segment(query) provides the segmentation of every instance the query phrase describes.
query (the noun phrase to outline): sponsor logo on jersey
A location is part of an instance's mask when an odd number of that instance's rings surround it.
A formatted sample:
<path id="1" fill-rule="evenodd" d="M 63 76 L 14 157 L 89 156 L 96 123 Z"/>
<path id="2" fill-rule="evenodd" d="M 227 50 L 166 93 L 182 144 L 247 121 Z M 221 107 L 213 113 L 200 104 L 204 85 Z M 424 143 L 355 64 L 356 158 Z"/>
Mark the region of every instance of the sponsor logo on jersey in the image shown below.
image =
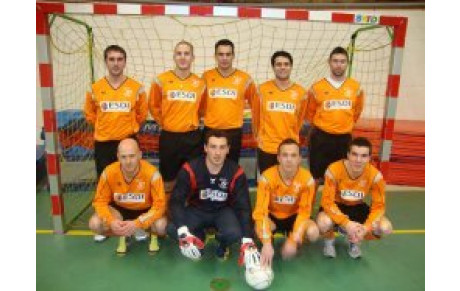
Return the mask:
<path id="1" fill-rule="evenodd" d="M 137 179 L 137 190 L 141 191 L 144 190 L 145 186 L 145 182 L 139 179 Z"/>
<path id="2" fill-rule="evenodd" d="M 346 189 L 340 191 L 340 195 L 342 199 L 350 201 L 356 201 L 361 200 L 364 198 L 365 194 L 363 191 L 350 190 Z"/>
<path id="3" fill-rule="evenodd" d="M 131 96 L 133 92 L 131 88 L 125 88 L 124 92 L 124 96 L 126 97 L 130 97 Z"/>
<path id="4" fill-rule="evenodd" d="M 344 97 L 349 98 L 349 99 L 352 98 L 353 94 L 353 90 L 348 88 L 344 90 Z"/>
<path id="5" fill-rule="evenodd" d="M 104 112 L 130 112 L 131 110 L 131 102 L 127 101 L 102 101 L 100 104 L 101 111 Z"/>
<path id="6" fill-rule="evenodd" d="M 292 195 L 284 195 L 282 196 L 276 196 L 275 198 L 275 202 L 279 204 L 284 204 L 291 205 L 295 203 L 296 201 L 296 197 Z"/>
<path id="7" fill-rule="evenodd" d="M 239 85 L 241 83 L 242 79 L 242 78 L 238 76 L 234 76 L 233 79 L 233 84 L 235 85 Z"/>
<path id="8" fill-rule="evenodd" d="M 237 98 L 237 90 L 225 88 L 210 88 L 209 91 L 209 95 L 212 99 L 213 98 L 232 99 L 234 99 L 233 100 Z"/>
<path id="9" fill-rule="evenodd" d="M 192 86 L 195 87 L 199 87 L 200 83 L 199 80 L 196 79 L 192 81 Z"/>
<path id="10" fill-rule="evenodd" d="M 296 195 L 299 191 L 301 187 L 300 183 L 296 182 L 293 183 L 294 191 L 296 193 Z"/>
<path id="11" fill-rule="evenodd" d="M 145 202 L 145 193 L 114 193 L 115 201 L 122 202 L 129 202 L 136 203 Z"/>
<path id="12" fill-rule="evenodd" d="M 216 178 L 210 178 L 210 182 L 211 184 L 215 184 Z"/>
<path id="13" fill-rule="evenodd" d="M 228 185 L 228 182 L 226 178 L 219 178 L 219 187 L 224 190 L 226 190 Z"/>
<path id="14" fill-rule="evenodd" d="M 277 101 L 269 101 L 267 104 L 267 110 L 270 111 L 278 112 L 295 113 L 296 107 L 296 105 L 292 103 Z"/>
<path id="15" fill-rule="evenodd" d="M 200 190 L 200 199 L 202 200 L 221 201 L 226 201 L 228 196 L 228 193 L 220 190 L 216 190 L 207 188 L 206 189 Z"/>
<path id="16" fill-rule="evenodd" d="M 178 101 L 195 102 L 196 100 L 196 93 L 194 92 L 185 91 L 177 90 L 169 90 L 167 93 L 167 99 L 173 101 Z"/>
<path id="17" fill-rule="evenodd" d="M 352 101 L 350 100 L 326 100 L 324 103 L 324 109 L 327 110 L 344 110 L 351 109 L 352 107 Z"/>

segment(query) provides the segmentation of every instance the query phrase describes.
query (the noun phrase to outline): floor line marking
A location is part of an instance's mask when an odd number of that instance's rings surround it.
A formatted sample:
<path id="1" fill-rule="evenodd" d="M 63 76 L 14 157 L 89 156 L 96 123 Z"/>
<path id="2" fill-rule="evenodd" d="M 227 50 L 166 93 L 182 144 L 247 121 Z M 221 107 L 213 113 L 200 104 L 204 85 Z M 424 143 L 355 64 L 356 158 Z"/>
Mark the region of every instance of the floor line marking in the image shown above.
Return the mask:
<path id="1" fill-rule="evenodd" d="M 91 231 L 89 230 L 69 230 L 69 231 L 65 233 L 65 235 L 72 236 L 91 236 L 95 234 Z M 394 229 L 393 234 L 425 234 L 425 230 L 423 229 L 409 229 L 407 230 L 395 230 Z M 48 234 L 46 235 L 54 234 L 53 230 L 40 229 L 36 229 L 36 234 Z M 276 234 L 275 237 L 282 237 L 282 235 L 280 234 Z"/>

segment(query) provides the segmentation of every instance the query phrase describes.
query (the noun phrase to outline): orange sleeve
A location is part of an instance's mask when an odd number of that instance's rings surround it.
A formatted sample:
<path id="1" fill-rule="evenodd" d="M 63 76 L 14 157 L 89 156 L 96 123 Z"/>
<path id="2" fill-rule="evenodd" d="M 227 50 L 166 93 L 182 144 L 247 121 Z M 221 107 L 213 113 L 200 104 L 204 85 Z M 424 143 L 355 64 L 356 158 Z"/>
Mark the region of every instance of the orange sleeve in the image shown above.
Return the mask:
<path id="1" fill-rule="evenodd" d="M 356 102 L 356 107 L 354 113 L 354 122 L 357 122 L 362 112 L 364 104 L 364 93 L 361 89 L 357 97 Z"/>
<path id="2" fill-rule="evenodd" d="M 334 223 L 338 224 L 342 226 L 346 225 L 350 221 L 348 216 L 342 213 L 335 202 L 336 188 L 337 188 L 336 183 L 332 174 L 329 169 L 326 172 L 324 186 L 322 194 L 321 205 L 326 213 L 334 222 Z"/>
<path id="3" fill-rule="evenodd" d="M 162 95 L 162 91 L 160 85 L 155 81 L 153 81 L 151 86 L 149 96 L 149 105 L 148 103 L 149 110 L 154 120 L 161 126 L 162 126 L 161 121 L 161 111 Z"/>
<path id="4" fill-rule="evenodd" d="M 373 222 L 377 221 L 384 215 L 385 211 L 385 182 L 383 179 L 381 174 L 379 173 L 376 177 L 372 186 L 371 191 L 371 206 L 369 215 L 367 219 L 364 224 L 367 229 L 371 228 Z"/>
<path id="5" fill-rule="evenodd" d="M 96 120 L 96 109 L 97 111 L 96 105 L 93 99 L 92 93 L 87 91 L 85 100 L 84 111 L 85 117 L 87 122 L 94 125 L 94 124 Z"/>
<path id="6" fill-rule="evenodd" d="M 250 79 L 249 78 L 247 87 L 246 89 L 244 98 L 247 100 L 251 108 L 252 108 L 252 104 L 254 103 L 254 96 L 256 92 L 256 87 L 252 79 Z"/>
<path id="7" fill-rule="evenodd" d="M 260 95 L 260 86 L 259 89 L 255 89 L 252 96 L 251 106 L 252 122 L 252 130 L 253 134 L 257 141 L 258 132 L 260 127 L 260 117 L 261 105 L 262 99 Z"/>
<path id="8" fill-rule="evenodd" d="M 148 212 L 141 214 L 135 221 L 136 225 L 140 228 L 146 229 L 154 222 L 163 216 L 165 212 L 166 206 L 166 201 L 163 181 L 159 172 L 157 171 L 152 175 L 151 185 L 150 189 L 151 189 L 150 194 L 152 198 L 152 205 Z"/>
<path id="9" fill-rule="evenodd" d="M 105 169 L 100 177 L 97 188 L 95 197 L 92 204 L 94 208 L 96 213 L 102 220 L 106 225 L 110 226 L 111 222 L 116 219 L 112 215 L 109 208 L 109 204 L 112 200 L 112 192 L 109 185 L 107 175 Z"/>
<path id="10" fill-rule="evenodd" d="M 312 88 L 308 91 L 307 96 L 307 106 L 305 114 L 305 119 L 311 124 L 312 124 L 314 116 L 315 116 L 317 107 L 317 104 L 313 88 Z"/>
<path id="11" fill-rule="evenodd" d="M 306 118 L 307 109 L 308 101 L 308 97 L 306 93 L 305 95 L 301 102 L 299 114 L 299 119 L 298 119 L 300 130 L 302 127 L 303 122 Z"/>
<path id="12" fill-rule="evenodd" d="M 205 85 L 202 95 L 200 100 L 199 111 L 198 110 L 199 117 L 204 117 L 206 112 L 207 104 L 207 86 Z"/>
<path id="13" fill-rule="evenodd" d="M 255 222 L 255 227 L 256 233 L 258 237 L 263 243 L 270 242 L 272 237 L 269 215 L 269 211 L 270 195 L 268 182 L 264 176 L 260 176 L 258 185 L 257 190 L 256 205 L 253 212 L 253 218 Z"/>
<path id="14" fill-rule="evenodd" d="M 311 179 L 307 182 L 307 188 L 301 194 L 299 205 L 298 214 L 294 224 L 293 229 L 288 238 L 294 242 L 293 235 L 295 233 L 301 233 L 300 237 L 301 241 L 304 237 L 304 234 L 306 230 L 306 224 L 308 219 L 310 218 L 315 190 L 315 183 L 313 178 L 309 178 Z"/>
<path id="15" fill-rule="evenodd" d="M 143 86 L 139 89 L 138 98 L 138 99 L 135 106 L 136 120 L 139 125 L 142 126 L 147 117 L 148 111 L 148 107 L 146 93 L 144 88 Z"/>

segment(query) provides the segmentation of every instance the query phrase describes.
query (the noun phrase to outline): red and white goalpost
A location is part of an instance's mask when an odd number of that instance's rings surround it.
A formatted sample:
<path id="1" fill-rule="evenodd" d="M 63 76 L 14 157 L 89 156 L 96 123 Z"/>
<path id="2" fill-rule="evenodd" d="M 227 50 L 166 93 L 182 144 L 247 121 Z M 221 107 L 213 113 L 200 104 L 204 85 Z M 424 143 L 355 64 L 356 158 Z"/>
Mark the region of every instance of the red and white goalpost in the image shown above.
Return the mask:
<path id="1" fill-rule="evenodd" d="M 81 122 L 81 111 L 84 100 L 84 94 L 93 80 L 105 75 L 102 51 L 107 44 L 119 44 L 127 49 L 127 74 L 143 82 L 147 90 L 154 75 L 172 67 L 172 49 L 174 44 L 183 38 L 195 44 L 196 58 L 193 71 L 200 75 L 205 68 L 214 67 L 213 50 L 215 41 L 221 38 L 229 38 L 236 43 L 236 66 L 249 72 L 258 84 L 273 77 L 268 59 L 275 50 L 285 49 L 294 55 L 294 65 L 291 78 L 307 88 L 317 79 L 327 75 L 327 57 L 332 48 L 338 45 L 347 46 L 353 53 L 351 76 L 362 82 L 367 98 L 362 120 L 358 125 L 372 140 L 379 150 L 376 162 L 384 176 L 388 174 L 407 25 L 407 17 L 367 15 L 296 9 L 266 8 L 240 6 L 132 4 L 112 3 L 68 3 L 36 2 L 36 20 L 37 62 L 46 140 L 47 166 L 50 190 L 54 231 L 61 234 L 67 229 L 66 212 L 69 206 L 65 203 L 67 193 L 75 189 L 74 177 L 80 171 L 87 190 L 93 190 L 96 175 L 85 176 L 95 167 L 89 154 L 80 160 L 81 153 L 92 146 L 91 134 Z M 156 145 L 152 138 L 145 138 L 143 152 L 156 149 Z M 357 34 L 355 46 L 350 44 L 353 34 Z M 77 199 L 68 203 L 76 204 Z"/>

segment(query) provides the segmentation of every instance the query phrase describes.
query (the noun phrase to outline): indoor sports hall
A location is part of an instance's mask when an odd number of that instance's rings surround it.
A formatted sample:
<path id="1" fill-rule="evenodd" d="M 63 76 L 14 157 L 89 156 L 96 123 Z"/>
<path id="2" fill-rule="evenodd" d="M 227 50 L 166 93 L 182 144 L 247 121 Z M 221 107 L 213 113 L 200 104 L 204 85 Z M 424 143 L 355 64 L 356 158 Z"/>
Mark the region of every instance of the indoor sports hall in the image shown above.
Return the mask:
<path id="1" fill-rule="evenodd" d="M 268 290 L 424 290 L 425 286 L 425 80 L 417 77 L 425 71 L 425 5 L 423 1 L 375 1 L 364 6 L 352 1 L 340 4 L 315 1 L 254 1 L 250 5 L 241 1 L 206 1 L 211 3 L 175 1 L 172 5 L 161 1 L 125 1 L 96 2 L 36 1 L 37 98 L 36 164 L 36 290 L 252 290 L 245 282 L 244 267 L 238 267 L 239 245 L 232 246 L 229 260 L 222 262 L 213 257 L 216 244 L 213 233 L 207 236 L 204 257 L 199 263 L 185 260 L 176 243 L 168 237 L 160 238 L 160 252 L 153 254 L 148 253 L 148 241 L 133 242 L 124 256 L 116 255 L 117 237 L 110 237 L 102 243 L 95 243 L 87 222 L 94 212 L 91 205 L 97 183 L 94 159 L 94 129 L 86 122 L 83 110 L 85 95 L 93 82 L 106 75 L 103 51 L 108 45 L 117 44 L 125 48 L 127 53 L 125 74 L 144 84 L 147 93 L 155 76 L 174 67 L 172 52 L 177 41 L 186 40 L 194 45 L 195 56 L 192 71 L 199 76 L 207 69 L 215 66 L 214 43 L 225 37 L 235 42 L 235 66 L 249 73 L 257 85 L 274 77 L 269 58 L 276 51 L 282 49 L 290 52 L 294 58 L 291 79 L 306 88 L 329 73 L 328 60 L 330 50 L 337 46 L 346 48 L 350 56 L 347 75 L 360 81 L 365 94 L 364 109 L 353 131 L 353 136 L 368 137 L 373 147 L 371 162 L 381 171 L 386 182 L 386 215 L 393 223 L 394 233 L 380 240 L 365 241 L 362 245 L 363 256 L 355 260 L 348 256 L 345 238 L 337 233 L 337 257 L 333 259 L 323 257 L 321 240 L 302 245 L 299 256 L 289 261 L 283 261 L 278 254 L 285 237 L 275 236 L 274 279 Z M 245 109 L 240 163 L 249 179 L 251 202 L 255 202 L 257 181 L 256 156 L 257 143 L 252 134 L 250 105 Z M 158 166 L 160 126 L 149 116 L 137 135 L 144 159 Z M 309 148 L 306 136 L 310 126 L 306 121 L 300 132 L 302 163 L 307 167 Z M 313 216 L 320 208 L 321 186 L 314 207 Z"/>

